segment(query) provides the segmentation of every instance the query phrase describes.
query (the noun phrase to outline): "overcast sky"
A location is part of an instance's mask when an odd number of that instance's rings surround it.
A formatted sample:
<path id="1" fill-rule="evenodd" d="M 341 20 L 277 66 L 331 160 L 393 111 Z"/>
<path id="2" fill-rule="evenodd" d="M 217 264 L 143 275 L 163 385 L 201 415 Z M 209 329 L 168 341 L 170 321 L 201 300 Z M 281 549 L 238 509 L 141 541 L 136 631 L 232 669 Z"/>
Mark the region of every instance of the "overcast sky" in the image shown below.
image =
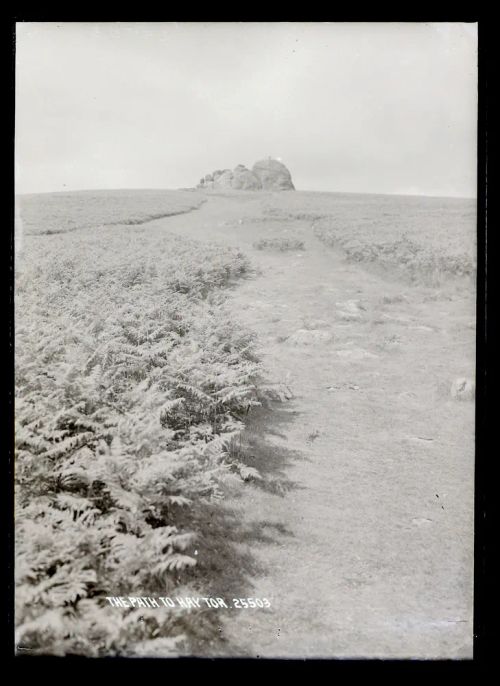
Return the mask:
<path id="1" fill-rule="evenodd" d="M 256 160 L 270 156 L 281 158 L 290 170 L 297 189 L 306 190 L 469 196 L 476 195 L 477 35 L 476 24 L 374 23 L 66 23 L 26 23 L 17 25 L 16 165 L 17 193 L 106 188 L 176 188 L 196 185 L 200 177 L 218 168 L 232 168 L 240 163 L 251 167 Z"/>

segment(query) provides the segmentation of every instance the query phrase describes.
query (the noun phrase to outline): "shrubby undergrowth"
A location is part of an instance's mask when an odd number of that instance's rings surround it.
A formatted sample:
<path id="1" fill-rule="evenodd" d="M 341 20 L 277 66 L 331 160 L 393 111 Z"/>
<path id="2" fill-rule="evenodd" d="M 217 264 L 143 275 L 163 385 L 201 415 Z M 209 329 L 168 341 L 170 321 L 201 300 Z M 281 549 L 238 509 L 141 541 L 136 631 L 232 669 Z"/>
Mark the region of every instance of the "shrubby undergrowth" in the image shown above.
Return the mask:
<path id="1" fill-rule="evenodd" d="M 326 244 L 341 249 L 348 260 L 370 265 L 400 279 L 414 283 L 435 286 L 450 278 L 475 278 L 477 261 L 476 230 L 476 203 L 474 199 L 458 198 L 438 198 L 419 196 L 363 195 L 351 193 L 326 193 L 298 192 L 294 194 L 275 194 L 265 208 L 265 216 L 274 221 L 302 221 L 312 227 L 316 237 Z"/>
<path id="2" fill-rule="evenodd" d="M 451 277 L 474 277 L 476 272 L 476 263 L 472 249 L 468 252 L 446 245 L 443 240 L 440 245 L 434 245 L 430 242 L 419 241 L 417 237 L 411 238 L 404 233 L 397 236 L 391 229 L 384 238 L 384 231 L 378 231 L 378 240 L 374 235 L 374 231 L 362 226 L 353 231 L 351 227 L 340 227 L 330 220 L 320 219 L 313 224 L 315 236 L 327 245 L 341 248 L 349 261 L 375 264 L 407 281 L 433 285 L 439 285 L 443 279 Z"/>
<path id="3" fill-rule="evenodd" d="M 259 250 L 276 250 L 281 252 L 299 250 L 304 250 L 305 246 L 303 241 L 297 239 L 287 238 L 274 238 L 269 239 L 261 239 L 258 241 L 254 242 L 253 247 Z"/>
<path id="4" fill-rule="evenodd" d="M 108 605 L 106 596 L 156 596 L 181 595 L 186 573 L 196 565 L 196 531 L 179 527 L 179 514 L 202 501 L 219 497 L 225 477 L 246 479 L 259 475 L 238 462 L 229 448 L 243 428 L 246 414 L 258 401 L 256 384 L 260 367 L 253 354 L 251 336 L 236 325 L 225 310 L 223 288 L 249 268 L 239 251 L 198 244 L 143 227 L 129 230 L 111 228 L 58 236 L 31 237 L 26 243 L 17 268 L 16 297 L 16 583 L 17 646 L 33 653 L 98 655 L 167 655 L 189 645 L 191 623 L 198 620 L 180 608 L 116 610 Z"/>

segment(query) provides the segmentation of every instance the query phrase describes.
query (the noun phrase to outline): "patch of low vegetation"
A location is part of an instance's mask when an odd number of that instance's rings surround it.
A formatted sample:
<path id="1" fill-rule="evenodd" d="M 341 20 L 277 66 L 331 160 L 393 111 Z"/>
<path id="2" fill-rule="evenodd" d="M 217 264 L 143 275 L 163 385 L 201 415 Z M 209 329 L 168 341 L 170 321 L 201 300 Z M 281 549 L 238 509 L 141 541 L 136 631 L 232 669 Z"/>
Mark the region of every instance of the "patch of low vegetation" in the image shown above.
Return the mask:
<path id="1" fill-rule="evenodd" d="M 440 284 L 443 279 L 451 277 L 474 277 L 476 269 L 475 251 L 473 247 L 473 231 L 464 243 L 470 247 L 469 251 L 464 250 L 464 245 L 459 245 L 456 239 L 447 244 L 445 234 L 437 240 L 427 240 L 426 232 L 410 236 L 404 232 L 399 233 L 394 225 L 384 231 L 378 224 L 374 226 L 370 222 L 354 227 L 329 220 L 319 220 L 314 225 L 314 232 L 317 238 L 327 245 L 340 248 L 345 254 L 349 261 L 376 265 L 406 281 L 423 283 L 432 286 Z"/>
<path id="2" fill-rule="evenodd" d="M 269 239 L 261 239 L 253 243 L 253 247 L 258 250 L 262 250 L 281 251 L 281 252 L 299 250 L 304 250 L 305 248 L 304 242 L 296 239 L 288 238 L 273 238 Z"/>
<path id="3" fill-rule="evenodd" d="M 373 265 L 399 279 L 434 286 L 451 277 L 474 278 L 476 270 L 476 203 L 474 199 L 335 193 L 300 192 L 282 196 L 274 194 L 263 209 L 266 217 L 281 221 L 308 222 L 317 238 L 326 244 L 341 249 L 349 260 Z"/>
<path id="4" fill-rule="evenodd" d="M 58 234 L 95 226 L 116 224 L 137 225 L 159 218 L 181 214 L 200 207 L 205 200 L 201 195 L 185 191 L 155 190 L 120 190 L 116 191 L 86 191 L 20 195 L 16 198 L 17 210 L 17 220 L 21 225 L 24 236 L 37 234 L 48 235 Z"/>
<path id="5" fill-rule="evenodd" d="M 148 226 L 130 230 L 114 227 L 77 233 L 29 237 L 16 273 L 16 645 L 31 654 L 86 655 L 165 655 L 189 652 L 197 635 L 208 636 L 204 615 L 177 607 L 117 609 L 110 606 L 105 597 L 203 595 L 203 585 L 196 573 L 201 551 L 211 545 L 204 530 L 184 524 L 202 503 L 217 503 L 227 479 L 247 481 L 260 476 L 236 458 L 231 445 L 242 432 L 248 411 L 259 402 L 259 365 L 253 351 L 251 334 L 238 327 L 225 308 L 224 287 L 248 270 L 249 265 L 240 251 L 191 242 Z"/>

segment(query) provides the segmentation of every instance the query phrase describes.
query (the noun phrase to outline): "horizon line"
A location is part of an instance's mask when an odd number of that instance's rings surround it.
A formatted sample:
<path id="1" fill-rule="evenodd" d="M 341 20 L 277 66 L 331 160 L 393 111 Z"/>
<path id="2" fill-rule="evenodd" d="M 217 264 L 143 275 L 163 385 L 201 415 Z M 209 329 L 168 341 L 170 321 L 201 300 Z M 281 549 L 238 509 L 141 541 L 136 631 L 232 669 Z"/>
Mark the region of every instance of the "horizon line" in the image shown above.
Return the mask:
<path id="1" fill-rule="evenodd" d="M 446 195 L 419 193 L 385 192 L 369 191 L 320 190 L 309 189 L 295 189 L 292 191 L 267 191 L 263 190 L 249 191 L 236 191 L 246 193 L 267 193 L 271 192 L 314 193 L 352 195 L 371 195 L 395 197 L 405 197 L 467 200 L 477 200 L 477 195 Z M 186 191 L 207 192 L 196 187 L 186 187 L 168 188 L 163 187 L 132 187 L 110 188 L 86 188 L 46 191 L 31 191 L 15 192 L 13 196 L 17 197 L 31 195 L 46 195 L 51 194 L 74 193 L 130 191 Z M 226 191 L 232 189 L 220 189 Z"/>

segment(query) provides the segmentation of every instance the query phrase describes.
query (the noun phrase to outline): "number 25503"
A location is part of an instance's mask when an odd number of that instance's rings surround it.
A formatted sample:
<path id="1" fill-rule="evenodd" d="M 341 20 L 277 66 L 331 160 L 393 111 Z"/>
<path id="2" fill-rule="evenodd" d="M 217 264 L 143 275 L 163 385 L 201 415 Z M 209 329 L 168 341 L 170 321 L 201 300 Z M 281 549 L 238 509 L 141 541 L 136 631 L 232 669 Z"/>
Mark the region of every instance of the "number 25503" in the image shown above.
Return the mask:
<path id="1" fill-rule="evenodd" d="M 234 598 L 232 602 L 234 607 L 239 609 L 254 608 L 267 608 L 271 607 L 270 601 L 266 598 L 261 599 L 259 598 L 245 598 L 247 599 L 240 598 L 238 599 Z"/>

